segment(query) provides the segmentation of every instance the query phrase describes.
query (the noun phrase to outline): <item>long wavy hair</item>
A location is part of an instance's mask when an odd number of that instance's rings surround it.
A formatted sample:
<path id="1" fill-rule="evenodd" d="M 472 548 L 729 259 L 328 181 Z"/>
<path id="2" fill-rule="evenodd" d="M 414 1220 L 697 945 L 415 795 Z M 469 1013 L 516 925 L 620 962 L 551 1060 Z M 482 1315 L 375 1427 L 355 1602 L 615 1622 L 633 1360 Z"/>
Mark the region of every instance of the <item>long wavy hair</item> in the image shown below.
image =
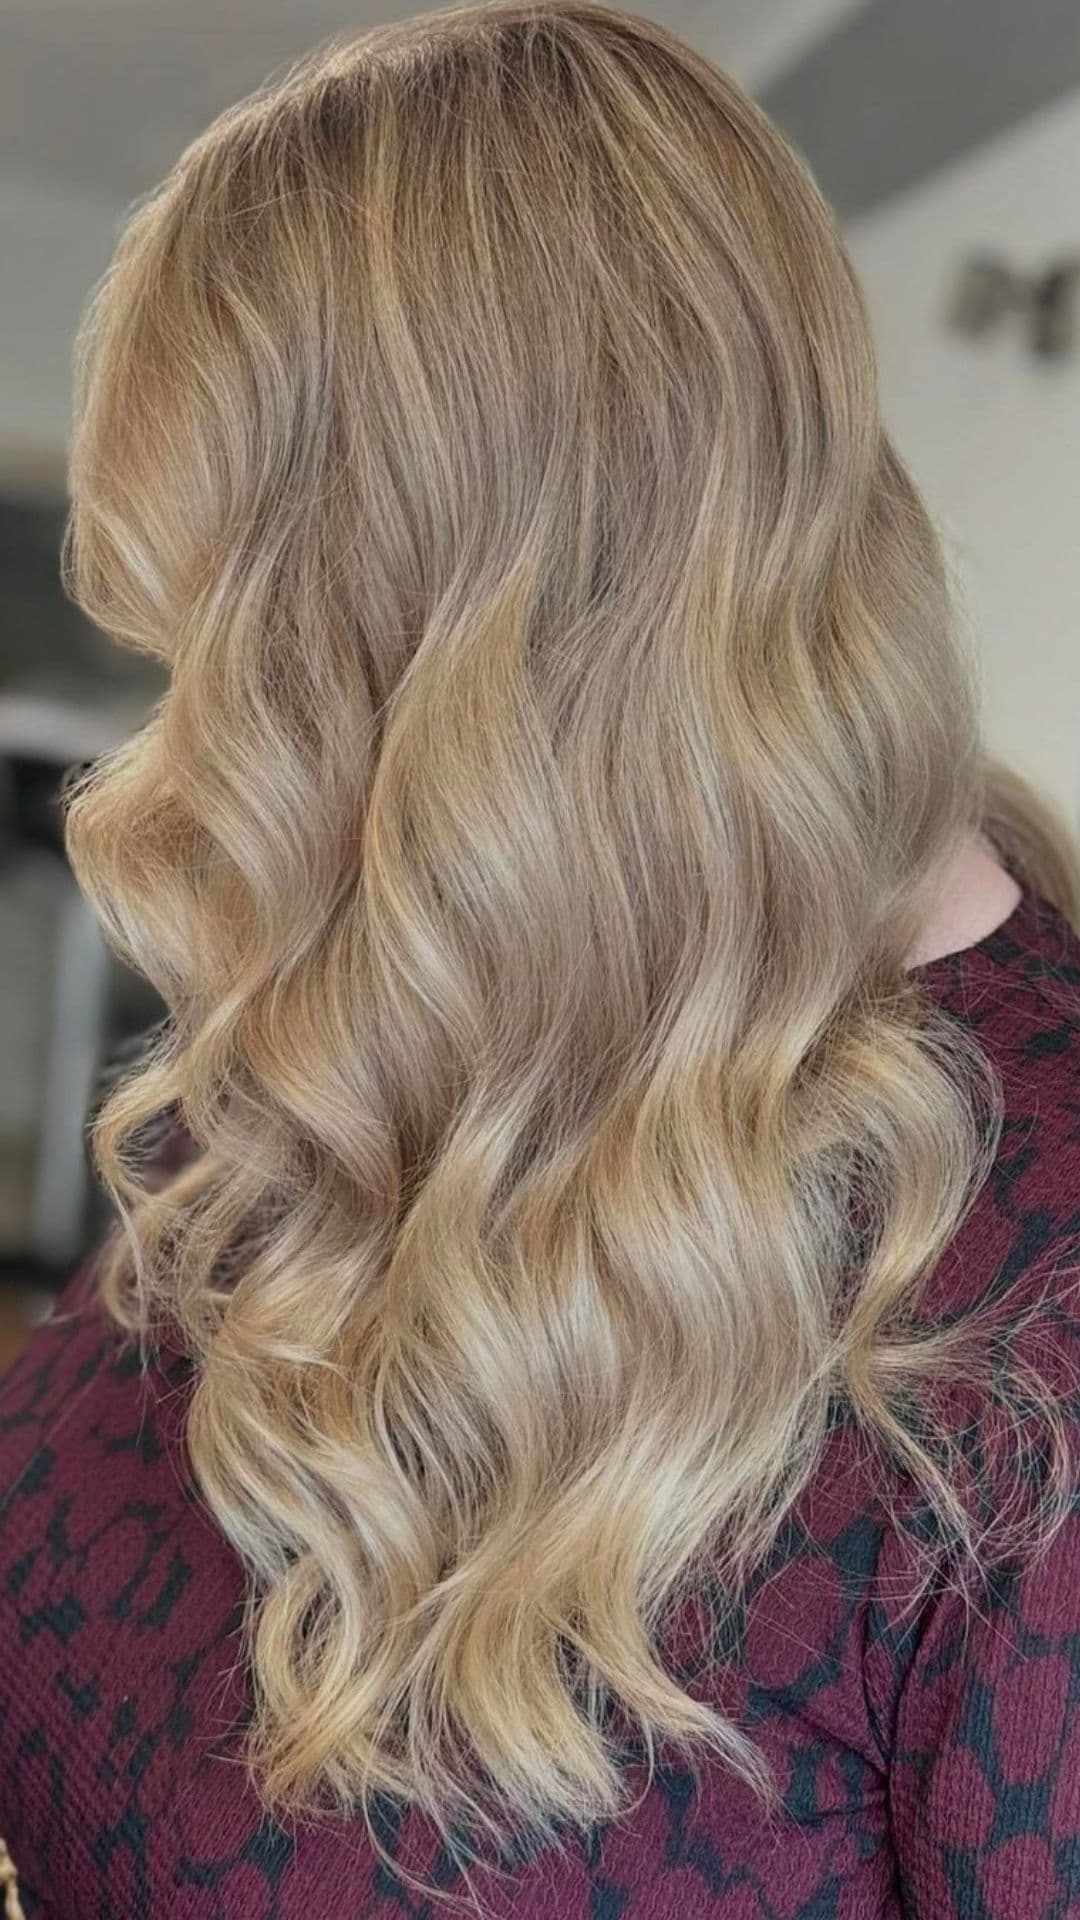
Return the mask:
<path id="1" fill-rule="evenodd" d="M 664 1663 L 662 1623 L 704 1584 L 735 1601 L 814 1468 L 838 1402 L 960 1535 L 971 1529 L 950 1439 L 904 1409 L 957 1360 L 950 1333 L 919 1326 L 911 1308 L 991 1163 L 998 1100 L 990 1067 L 904 963 L 957 848 L 982 825 L 1043 892 L 1076 910 L 1069 855 L 1020 786 L 987 774 L 936 536 L 880 421 L 865 311 L 832 219 L 799 160 L 733 83 L 657 25 L 576 0 L 508 0 L 332 42 L 215 122 L 130 216 L 80 332 L 66 575 L 79 602 L 109 632 L 166 662 L 169 687 L 141 732 L 75 784 L 67 826 L 73 866 L 119 950 L 157 986 L 169 1018 L 96 1119 L 95 1152 L 121 1218 L 102 1276 L 111 1309 L 128 1328 L 178 1330 L 194 1365 L 187 1440 L 201 1492 L 248 1570 L 252 1772 L 272 1802 L 364 1808 L 387 1792 L 434 1816 L 552 1835 L 624 1804 L 613 1707 L 644 1741 L 712 1752 L 768 1791 L 753 1742 Z M 162 1120 L 181 1123 L 192 1151 L 166 1176 L 151 1146 Z"/>

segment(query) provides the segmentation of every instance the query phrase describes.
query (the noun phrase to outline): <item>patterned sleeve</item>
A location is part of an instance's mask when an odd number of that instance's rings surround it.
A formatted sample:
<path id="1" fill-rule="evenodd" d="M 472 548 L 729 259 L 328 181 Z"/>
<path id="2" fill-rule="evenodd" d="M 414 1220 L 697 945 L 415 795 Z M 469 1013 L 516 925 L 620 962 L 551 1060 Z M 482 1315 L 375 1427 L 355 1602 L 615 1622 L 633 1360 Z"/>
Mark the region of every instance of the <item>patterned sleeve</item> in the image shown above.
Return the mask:
<path id="1" fill-rule="evenodd" d="M 930 1608 L 899 1692 L 893 1731 L 891 1781 L 892 1818 L 905 1920 L 1058 1920 L 1080 1915 L 1080 1505 L 1075 1507 L 1048 1547 L 1020 1568 L 999 1572 L 968 1602 L 956 1591 L 944 1593 Z"/>

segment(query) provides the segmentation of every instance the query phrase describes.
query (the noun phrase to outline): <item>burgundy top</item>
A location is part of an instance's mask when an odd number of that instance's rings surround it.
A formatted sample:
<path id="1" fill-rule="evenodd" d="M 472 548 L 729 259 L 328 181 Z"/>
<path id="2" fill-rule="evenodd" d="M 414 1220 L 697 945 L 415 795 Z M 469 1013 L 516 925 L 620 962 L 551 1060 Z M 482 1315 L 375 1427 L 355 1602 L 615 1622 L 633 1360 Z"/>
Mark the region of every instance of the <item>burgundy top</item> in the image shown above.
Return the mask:
<path id="1" fill-rule="evenodd" d="M 688 1770 L 666 1763 L 632 1813 L 554 1855 L 519 1862 L 509 1879 L 473 1876 L 490 1912 L 523 1920 L 900 1920 L 1058 1920 L 1080 1913 L 1080 1509 L 1035 1561 L 1003 1569 L 971 1609 L 944 1579 L 911 1611 L 907 1523 L 888 1518 L 862 1448 L 841 1419 L 831 1433 L 824 1462 L 716 1660 L 695 1678 L 741 1720 L 771 1760 L 784 1798 L 772 1820 L 719 1763 L 704 1759 L 697 1800 Z M 237 1662 L 241 1572 L 190 1488 L 180 1427 L 186 1364 L 168 1359 L 146 1382 L 101 1317 L 81 1276 L 0 1387 L 0 1830 L 16 1865 L 27 1920 L 438 1920 L 437 1907 L 379 1862 L 360 1821 L 294 1830 L 264 1817 L 236 1759 L 247 1699 Z M 1003 927 L 974 947 L 917 970 L 937 999 L 974 1029 L 1003 1076 L 1008 1115 L 995 1171 L 932 1281 L 931 1310 L 948 1315 L 992 1291 L 1016 1316 L 1041 1293 L 1039 1349 L 1069 1396 L 1080 1376 L 1080 1307 L 1069 1289 L 1068 1255 L 1080 1236 L 1080 943 L 1048 905 L 1026 893 Z M 381 1834 L 394 1858 L 467 1895 L 424 1823 L 385 1806 Z"/>

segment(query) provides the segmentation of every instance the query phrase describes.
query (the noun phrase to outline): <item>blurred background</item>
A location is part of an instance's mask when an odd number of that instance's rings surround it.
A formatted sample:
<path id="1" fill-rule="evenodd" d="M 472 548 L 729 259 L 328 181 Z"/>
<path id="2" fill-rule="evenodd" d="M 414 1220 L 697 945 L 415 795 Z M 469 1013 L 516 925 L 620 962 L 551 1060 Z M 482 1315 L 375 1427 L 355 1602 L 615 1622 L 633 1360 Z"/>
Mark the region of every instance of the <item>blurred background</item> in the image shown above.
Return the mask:
<path id="1" fill-rule="evenodd" d="M 964 618 L 980 656 L 990 744 L 1039 781 L 1075 822 L 1080 810 L 1080 193 L 1080 5 L 1071 0 L 801 0 L 638 0 L 743 80 L 806 155 L 839 213 L 872 310 L 887 418 L 946 535 Z M 84 1122 L 105 1065 L 161 1014 L 147 991 L 108 957 L 64 867 L 55 794 L 66 769 L 95 755 L 137 725 L 160 690 L 152 674 L 89 629 L 62 596 L 56 563 L 64 516 L 72 334 L 82 303 L 108 261 L 125 207 L 158 179 L 207 119 L 325 34 L 416 11 L 371 0 L 0 0 L 0 1252 L 0 1365 L 99 1232 L 102 1208 L 87 1171 Z"/>

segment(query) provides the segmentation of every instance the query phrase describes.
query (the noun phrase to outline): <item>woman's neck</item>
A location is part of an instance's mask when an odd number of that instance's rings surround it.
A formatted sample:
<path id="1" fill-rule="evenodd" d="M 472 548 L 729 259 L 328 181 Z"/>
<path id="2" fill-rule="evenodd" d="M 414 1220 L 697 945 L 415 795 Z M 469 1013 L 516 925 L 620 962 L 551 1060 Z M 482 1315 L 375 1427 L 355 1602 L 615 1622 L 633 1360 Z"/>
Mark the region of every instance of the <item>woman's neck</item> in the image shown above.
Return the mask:
<path id="1" fill-rule="evenodd" d="M 1012 912 L 1020 897 L 1020 887 L 985 840 L 978 836 L 964 847 L 946 874 L 939 902 L 906 961 L 911 968 L 972 946 L 995 930 Z"/>

